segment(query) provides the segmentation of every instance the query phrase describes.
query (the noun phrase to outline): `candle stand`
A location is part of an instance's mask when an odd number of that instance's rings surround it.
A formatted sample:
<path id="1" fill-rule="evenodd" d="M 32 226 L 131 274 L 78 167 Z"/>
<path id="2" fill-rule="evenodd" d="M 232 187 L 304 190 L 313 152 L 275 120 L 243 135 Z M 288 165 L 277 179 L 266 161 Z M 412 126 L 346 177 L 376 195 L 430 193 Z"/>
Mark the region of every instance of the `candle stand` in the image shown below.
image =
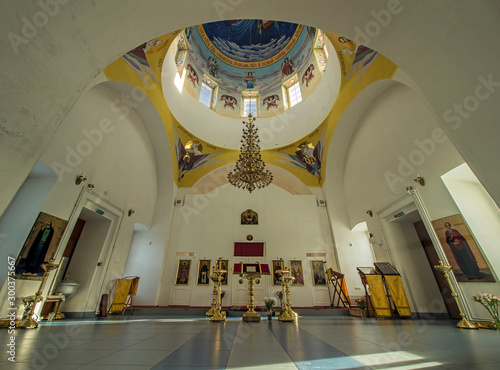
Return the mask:
<path id="1" fill-rule="evenodd" d="M 38 321 L 33 318 L 35 309 L 38 302 L 43 300 L 42 294 L 43 288 L 47 279 L 49 275 L 52 270 L 58 267 L 58 265 L 54 264 L 54 258 L 51 258 L 48 263 L 41 264 L 41 266 L 45 272 L 38 290 L 35 295 L 29 307 L 28 312 L 24 312 L 26 317 L 20 320 L 12 320 L 9 319 L 0 321 L 0 327 L 5 328 L 10 327 L 13 321 L 15 321 L 15 328 L 24 328 L 29 329 L 34 328 L 38 328 Z"/>
<path id="2" fill-rule="evenodd" d="M 444 273 L 444 277 L 445 277 L 449 285 L 451 292 L 451 294 L 454 298 L 459 310 L 460 314 L 462 318 L 460 322 L 456 325 L 458 328 L 469 329 L 478 329 L 478 325 L 472 322 L 467 319 L 459 301 L 457 297 L 458 296 L 450 280 L 449 272 L 453 266 L 449 265 L 444 265 L 443 260 L 439 260 L 439 265 L 435 265 L 434 268 L 439 271 Z"/>
<path id="3" fill-rule="evenodd" d="M 291 271 L 286 268 L 277 271 L 281 276 L 283 296 L 283 306 L 282 311 L 278 319 L 282 322 L 291 322 L 295 321 L 298 316 L 296 312 L 291 309 L 290 293 L 289 286 L 290 282 L 295 278 L 291 276 Z"/>
<path id="4" fill-rule="evenodd" d="M 209 277 L 214 283 L 213 297 L 215 300 L 215 305 L 211 305 L 213 310 L 210 320 L 212 322 L 222 322 L 226 321 L 226 312 L 221 312 L 221 305 L 222 301 L 221 294 L 221 283 L 224 277 L 223 275 L 228 271 L 221 268 L 222 258 L 218 258 L 220 259 L 216 262 L 216 267 L 213 271 L 213 275 Z M 207 315 L 211 312 L 209 311 Z"/>

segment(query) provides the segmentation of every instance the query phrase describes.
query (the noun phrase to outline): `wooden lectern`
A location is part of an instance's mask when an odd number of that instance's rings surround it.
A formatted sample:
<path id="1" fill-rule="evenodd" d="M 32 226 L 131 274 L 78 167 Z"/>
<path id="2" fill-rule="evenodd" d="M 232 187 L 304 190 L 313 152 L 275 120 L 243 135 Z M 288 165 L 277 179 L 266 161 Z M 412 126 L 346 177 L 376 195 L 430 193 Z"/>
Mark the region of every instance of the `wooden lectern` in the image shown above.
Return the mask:
<path id="1" fill-rule="evenodd" d="M 245 263 L 241 262 L 239 263 L 235 263 L 233 269 L 233 274 L 237 274 L 241 277 L 246 277 L 249 282 L 249 296 L 248 311 L 243 315 L 242 320 L 247 322 L 256 321 L 260 321 L 260 315 L 255 311 L 254 296 L 254 282 L 258 284 L 260 280 L 261 275 L 270 275 L 269 265 L 265 264 L 260 264 L 259 262 L 251 263 Z M 240 283 L 244 283 L 243 282 L 240 278 Z"/>
<path id="2" fill-rule="evenodd" d="M 365 290 L 365 295 L 367 303 L 369 306 L 373 307 L 376 317 L 392 317 L 392 313 L 389 301 L 387 296 L 382 277 L 373 267 L 356 267 L 361 278 L 363 286 Z M 370 293 L 369 295 L 368 293 L 367 285 L 369 287 Z"/>
<path id="3" fill-rule="evenodd" d="M 333 287 L 333 295 L 331 305 L 332 307 L 335 306 L 339 309 L 342 302 L 343 307 L 351 307 L 351 305 L 344 277 L 344 274 L 335 271 L 331 268 L 327 269 L 328 280 Z M 335 304 L 336 299 L 337 303 Z"/>
<path id="4" fill-rule="evenodd" d="M 121 279 L 119 279 L 117 285 L 113 302 L 108 311 L 108 313 L 122 312 L 121 313 L 122 316 L 126 309 L 130 307 L 130 313 L 133 314 L 133 296 L 135 296 L 137 292 L 139 277 L 135 276 L 136 277 L 128 277 Z"/>
<path id="5" fill-rule="evenodd" d="M 390 263 L 386 262 L 375 262 L 374 264 L 376 271 L 382 275 L 386 289 L 388 299 L 390 304 L 394 306 L 397 313 L 400 317 L 411 317 L 411 311 L 409 305 L 401 280 L 400 274 Z"/>

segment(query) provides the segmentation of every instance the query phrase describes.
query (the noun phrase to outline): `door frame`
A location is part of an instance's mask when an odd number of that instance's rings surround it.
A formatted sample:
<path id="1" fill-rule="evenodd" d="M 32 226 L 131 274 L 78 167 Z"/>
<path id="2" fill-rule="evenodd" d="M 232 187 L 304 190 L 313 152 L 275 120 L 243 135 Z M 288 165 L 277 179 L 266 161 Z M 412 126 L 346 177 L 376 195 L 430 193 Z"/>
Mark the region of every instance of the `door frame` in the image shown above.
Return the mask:
<path id="1" fill-rule="evenodd" d="M 388 235 L 388 230 L 383 225 L 382 220 L 386 218 L 392 211 L 403 209 L 409 206 L 413 203 L 422 220 L 437 254 L 439 258 L 444 264 L 449 264 L 438 237 L 432 225 L 431 218 L 427 209 L 417 189 L 409 186 L 406 194 L 388 205 L 376 213 L 378 225 L 386 244 L 390 262 L 400 266 L 399 257 L 395 251 L 391 235 Z M 453 288 L 457 294 L 457 298 L 464 313 L 468 320 L 472 320 L 471 312 L 464 293 L 458 284 L 453 274 L 450 274 L 450 281 Z M 400 271 L 405 288 L 409 293 L 410 299 L 415 307 L 415 302 L 410 285 L 406 276 L 405 271 Z"/>
<path id="2" fill-rule="evenodd" d="M 97 213 L 111 222 L 104 242 L 101 248 L 99 260 L 103 262 L 101 266 L 95 266 L 92 276 L 92 280 L 82 310 L 83 313 L 91 312 L 98 313 L 100 309 L 100 298 L 105 287 L 105 283 L 108 278 L 108 271 L 110 263 L 114 250 L 118 232 L 124 215 L 124 210 L 114 204 L 88 188 L 83 188 L 72 211 L 68 220 L 68 225 L 62 237 L 55 255 L 55 263 L 59 265 L 64 253 L 65 247 L 68 242 L 72 232 L 81 213 L 84 208 Z M 57 274 L 56 272 L 48 285 L 50 290 L 55 281 Z M 103 212 L 102 215 L 98 210 Z M 45 292 L 45 296 L 49 295 Z"/>

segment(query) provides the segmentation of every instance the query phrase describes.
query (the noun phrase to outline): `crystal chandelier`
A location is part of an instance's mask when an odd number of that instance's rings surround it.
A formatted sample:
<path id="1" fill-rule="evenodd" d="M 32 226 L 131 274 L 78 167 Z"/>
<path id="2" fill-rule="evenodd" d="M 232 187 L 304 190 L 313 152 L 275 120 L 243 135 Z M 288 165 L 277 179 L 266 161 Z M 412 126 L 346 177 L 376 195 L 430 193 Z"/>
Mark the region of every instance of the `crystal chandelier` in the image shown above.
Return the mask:
<path id="1" fill-rule="evenodd" d="M 271 172 L 264 167 L 266 166 L 261 157 L 257 129 L 254 124 L 255 119 L 249 114 L 247 122 L 243 121 L 246 126 L 243 130 L 242 143 L 238 160 L 235 165 L 234 170 L 229 172 L 228 177 L 229 183 L 236 187 L 248 190 L 250 193 L 257 188 L 260 189 L 268 185 L 272 182 L 273 176 Z"/>

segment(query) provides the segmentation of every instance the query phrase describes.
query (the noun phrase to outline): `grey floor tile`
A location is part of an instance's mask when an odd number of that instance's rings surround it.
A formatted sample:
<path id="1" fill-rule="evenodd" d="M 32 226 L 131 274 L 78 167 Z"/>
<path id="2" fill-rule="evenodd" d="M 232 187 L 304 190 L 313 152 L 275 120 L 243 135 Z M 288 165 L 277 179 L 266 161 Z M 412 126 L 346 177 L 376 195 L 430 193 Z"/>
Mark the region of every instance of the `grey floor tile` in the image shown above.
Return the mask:
<path id="1" fill-rule="evenodd" d="M 144 366 L 136 365 L 103 365 L 91 364 L 89 365 L 85 365 L 81 367 L 78 368 L 78 370 L 150 370 L 152 367 L 148 365 L 142 365 Z"/>
<path id="2" fill-rule="evenodd" d="M 364 368 L 400 370 L 425 368 L 434 369 L 500 369 L 500 336 L 497 332 L 485 330 L 457 330 L 451 322 L 433 320 L 361 320 L 349 317 L 300 317 L 296 324 L 274 322 L 244 323 L 239 319 L 229 320 L 225 323 L 214 325 L 205 318 L 195 321 L 184 321 L 178 317 L 174 322 L 156 317 L 148 318 L 142 317 L 137 320 L 132 319 L 94 322 L 90 321 L 71 321 L 71 325 L 43 325 L 37 330 L 16 332 L 16 364 L 0 359 L 0 369 L 36 369 L 65 370 L 80 369 L 105 370 L 186 369 L 200 368 L 209 369 L 264 369 L 277 367 L 283 369 L 327 369 L 344 368 L 349 369 Z M 0 345 L 5 342 L 5 338 L 0 338 Z"/>
<path id="3" fill-rule="evenodd" d="M 162 351 L 142 350 L 138 350 L 132 351 L 125 349 L 126 350 L 117 351 L 113 353 L 103 357 L 91 363 L 86 363 L 89 365 L 120 365 L 135 366 L 139 365 L 144 366 L 146 365 L 153 366 L 157 364 L 170 355 L 174 351 Z"/>
<path id="4" fill-rule="evenodd" d="M 285 366 L 286 367 L 295 366 L 289 355 L 284 350 L 272 351 L 240 351 L 232 350 L 227 363 L 227 367 L 235 367 L 244 365 L 245 366 L 267 366 L 270 368 Z"/>

